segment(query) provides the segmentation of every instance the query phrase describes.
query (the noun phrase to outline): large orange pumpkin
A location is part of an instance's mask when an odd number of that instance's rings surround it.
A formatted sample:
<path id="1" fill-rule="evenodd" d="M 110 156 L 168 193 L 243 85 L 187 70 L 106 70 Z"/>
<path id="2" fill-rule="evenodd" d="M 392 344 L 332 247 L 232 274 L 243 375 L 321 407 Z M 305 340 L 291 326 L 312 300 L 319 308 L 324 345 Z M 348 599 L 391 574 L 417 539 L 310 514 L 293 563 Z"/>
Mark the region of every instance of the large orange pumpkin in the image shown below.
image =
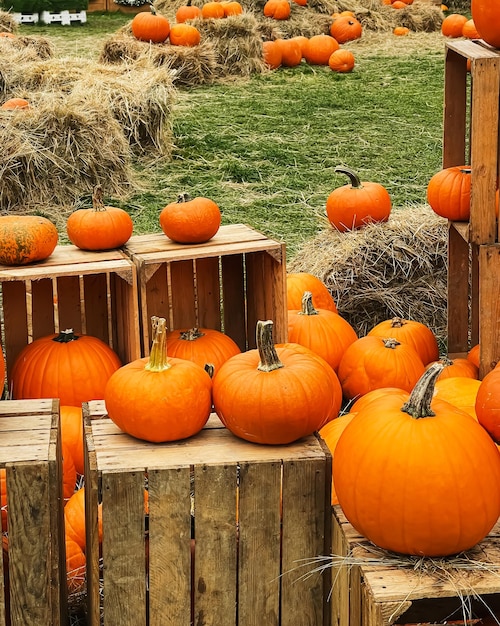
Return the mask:
<path id="1" fill-rule="evenodd" d="M 61 405 L 79 406 L 84 402 L 92 400 L 103 399 L 106 382 L 113 372 L 121 366 L 121 361 L 114 351 L 100 339 L 87 335 L 76 335 L 71 329 L 37 339 L 26 346 L 19 354 L 10 373 L 10 385 L 14 399 L 43 398 L 59 398 Z"/>
<path id="2" fill-rule="evenodd" d="M 319 430 L 319 434 L 325 442 L 333 457 L 335 453 L 335 448 L 342 433 L 355 416 L 354 412 L 346 413 L 340 416 L 336 419 L 330 421 Z M 339 503 L 335 490 L 333 479 L 333 472 L 332 474 L 332 483 L 331 504 L 335 505 Z"/>
<path id="3" fill-rule="evenodd" d="M 482 39 L 495 48 L 500 48 L 500 0 L 471 0 L 471 12 L 474 23 Z"/>
<path id="4" fill-rule="evenodd" d="M 434 397 L 444 400 L 469 414 L 477 421 L 477 417 L 475 409 L 476 400 L 481 381 L 473 378 L 457 376 L 440 378 L 436 381 Z"/>
<path id="5" fill-rule="evenodd" d="M 303 56 L 301 43 L 296 38 L 284 39 L 280 38 L 275 40 L 276 43 L 281 53 L 281 63 L 283 67 L 296 67 L 301 63 Z"/>
<path id="6" fill-rule="evenodd" d="M 24 216 L 10 215 L 8 216 L 0 216 L 0 264 L 11 266 L 18 266 L 44 260 L 52 254 L 58 242 L 58 232 L 56 227 L 49 219 L 39 216 Z"/>
<path id="7" fill-rule="evenodd" d="M 346 167 L 336 167 L 335 172 L 342 173 L 348 176 L 350 180 L 350 184 L 339 187 L 332 191 L 327 199 L 326 206 L 327 217 L 334 228 L 343 232 L 360 228 L 369 223 L 388 221 L 391 210 L 391 200 L 388 192 L 381 184 L 373 182 L 362 182 L 356 173 Z"/>
<path id="8" fill-rule="evenodd" d="M 443 21 L 441 25 L 441 31 L 444 36 L 452 38 L 457 38 L 462 36 L 462 32 L 464 24 L 468 21 L 468 18 L 461 14 L 453 13 L 446 16 Z"/>
<path id="9" fill-rule="evenodd" d="M 381 548 L 394 552 L 419 556 L 438 557 L 452 555 L 471 548 L 484 538 L 494 526 L 500 514 L 500 453 L 485 431 L 472 417 L 448 403 L 433 398 L 434 382 L 443 366 L 436 364 L 419 379 L 404 405 L 395 395 L 381 398 L 356 414 L 339 438 L 333 458 L 333 472 L 336 494 L 345 515 L 357 531 Z"/>
<path id="10" fill-rule="evenodd" d="M 272 18 L 278 20 L 285 20 L 289 18 L 291 13 L 291 6 L 289 0 L 267 0 L 264 6 L 263 10 L 264 16 Z"/>
<path id="11" fill-rule="evenodd" d="M 439 361 L 443 366 L 443 370 L 439 376 L 439 380 L 442 380 L 446 378 L 459 377 L 478 379 L 479 372 L 477 366 L 471 361 L 465 358 L 461 358 L 459 357 L 451 359 L 448 357 L 444 356 L 439 359 Z"/>
<path id="12" fill-rule="evenodd" d="M 221 222 L 221 215 L 220 208 L 213 200 L 203 197 L 190 198 L 189 194 L 181 194 L 176 201 L 166 205 L 160 213 L 159 219 L 160 225 L 165 235 L 176 242 L 185 244 L 190 243 L 202 243 L 208 241 L 218 232 Z"/>
<path id="13" fill-rule="evenodd" d="M 330 27 L 330 35 L 337 40 L 338 44 L 343 44 L 347 42 L 359 39 L 362 34 L 362 25 L 355 17 L 347 16 L 340 16 L 334 20 Z"/>
<path id="14" fill-rule="evenodd" d="M 431 362 L 439 359 L 439 347 L 436 337 L 430 328 L 426 325 L 415 320 L 409 320 L 399 317 L 395 317 L 376 324 L 367 334 L 384 338 L 389 337 L 393 337 L 400 342 L 409 344 L 418 352 L 425 366 Z"/>
<path id="15" fill-rule="evenodd" d="M 167 354 L 172 357 L 190 360 L 202 367 L 208 364 L 213 365 L 215 374 L 222 365 L 229 358 L 241 352 L 237 344 L 227 335 L 215 329 L 199 328 L 192 328 L 188 329 L 178 329 L 167 332 L 166 344 Z"/>
<path id="16" fill-rule="evenodd" d="M 333 52 L 339 49 L 339 43 L 332 36 L 325 34 L 316 34 L 318 35 L 311 36 L 303 48 L 303 56 L 309 64 L 324 65 L 328 65 L 329 59 Z"/>
<path id="17" fill-rule="evenodd" d="M 154 7 L 150 4 L 150 12 L 140 12 L 136 14 L 132 20 L 131 25 L 132 33 L 136 39 L 154 43 L 162 43 L 168 38 L 170 30 L 170 24 L 168 18 L 157 13 Z"/>
<path id="18" fill-rule="evenodd" d="M 166 320 L 162 318 L 152 317 L 153 343 L 150 356 L 136 360 L 118 369 L 109 379 L 105 388 L 104 399 L 109 417 L 121 430 L 139 439 L 154 442 L 176 441 L 187 438 L 199 432 L 208 420 L 212 405 L 211 393 L 212 383 L 210 376 L 205 370 L 194 362 L 178 358 L 168 358 L 166 351 Z"/>
<path id="19" fill-rule="evenodd" d="M 297 310 L 302 308 L 302 299 L 304 292 L 309 291 L 312 293 L 312 303 L 315 308 L 322 309 L 326 309 L 338 313 L 337 308 L 334 300 L 330 292 L 324 283 L 316 276 L 307 272 L 289 272 L 286 277 L 287 289 L 287 308 L 290 310 Z"/>
<path id="20" fill-rule="evenodd" d="M 323 426 L 331 415 L 332 407 L 337 402 L 336 389 L 332 381 L 333 370 L 318 356 L 305 347 L 292 344 L 274 345 L 272 336 L 273 322 L 269 320 L 257 322 L 257 348 L 234 356 L 224 363 L 213 379 L 213 398 L 215 410 L 223 423 L 236 436 L 255 443 L 276 445 L 290 443 L 311 434 Z"/>

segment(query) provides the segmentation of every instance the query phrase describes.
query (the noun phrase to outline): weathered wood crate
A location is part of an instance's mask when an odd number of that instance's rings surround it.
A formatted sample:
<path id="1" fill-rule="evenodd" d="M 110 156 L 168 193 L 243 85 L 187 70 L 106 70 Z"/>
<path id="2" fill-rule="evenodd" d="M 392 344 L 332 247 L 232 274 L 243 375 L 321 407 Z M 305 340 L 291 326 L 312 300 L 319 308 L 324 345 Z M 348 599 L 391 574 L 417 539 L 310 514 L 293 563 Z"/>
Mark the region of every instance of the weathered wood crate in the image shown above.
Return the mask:
<path id="1" fill-rule="evenodd" d="M 203 327 L 221 330 L 228 335 L 244 350 L 255 347 L 255 330 L 257 321 L 271 319 L 274 323 L 274 336 L 276 344 L 287 340 L 286 275 L 285 244 L 270 239 L 252 228 L 240 224 L 221 227 L 215 237 L 203 244 L 187 245 L 174 243 L 163 234 L 133 236 L 124 248 L 137 266 L 141 309 L 143 353 L 148 356 L 151 342 L 149 321 L 153 315 L 166 318 L 168 327 L 172 329 Z"/>
<path id="2" fill-rule="evenodd" d="M 336 558 L 332 571 L 333 581 L 331 603 L 332 626 L 390 626 L 394 624 L 443 624 L 464 623 L 469 626 L 484 617 L 486 623 L 492 624 L 491 617 L 500 615 L 500 525 L 496 525 L 487 538 L 470 551 L 453 567 L 454 557 L 446 559 L 436 559 L 426 567 L 414 567 L 414 561 L 408 560 L 408 566 L 403 565 L 405 557 L 393 555 L 391 564 L 391 554 L 376 548 L 356 531 L 347 520 L 340 506 L 333 506 L 332 551 Z M 385 553 L 387 558 L 380 557 Z"/>
<path id="3" fill-rule="evenodd" d="M 194 624 L 209 626 L 326 626 L 329 622 L 328 594 L 330 589 L 329 577 L 313 572 L 312 559 L 331 552 L 331 456 L 318 437 L 311 436 L 287 446 L 259 446 L 236 438 L 213 416 L 199 434 L 187 440 L 164 444 L 152 444 L 137 440 L 121 432 L 108 418 L 102 400 L 84 404 L 86 448 L 86 504 L 88 623 L 93 626 L 187 626 Z M 98 505 L 102 500 L 102 568 L 99 561 Z M 148 515 L 143 514 L 145 482 L 148 489 Z"/>
<path id="4" fill-rule="evenodd" d="M 500 326 L 498 312 L 500 304 L 500 225 L 496 212 L 496 191 L 500 168 L 499 112 L 500 108 L 500 52 L 480 41 L 454 40 L 446 43 L 443 159 L 443 167 L 469 164 L 471 168 L 471 180 L 472 190 L 470 219 L 468 223 L 450 222 L 448 245 L 449 270 L 448 277 L 448 352 L 453 356 L 463 356 L 474 344 L 481 343 L 480 378 L 484 376 L 500 359 Z M 466 69 L 470 59 L 470 74 Z"/>
<path id="5" fill-rule="evenodd" d="M 5 471 L 7 498 L 7 528 L 2 528 L 8 539 L 8 558 L 0 559 L 0 626 L 40 626 L 44 624 L 54 626 L 64 626 L 68 620 L 65 561 L 60 429 L 58 400 L 47 399 L 43 400 L 0 401 L 0 468 Z"/>
<path id="6" fill-rule="evenodd" d="M 38 338 L 71 328 L 77 333 L 93 335 L 104 341 L 114 349 L 124 363 L 140 357 L 140 342 L 137 276 L 135 266 L 122 251 L 88 252 L 71 245 L 65 246 L 57 246 L 53 254 L 44 262 L 18 267 L 0 266 L 2 340 L 6 358 L 7 372 L 9 372 L 19 352 L 29 343 Z"/>

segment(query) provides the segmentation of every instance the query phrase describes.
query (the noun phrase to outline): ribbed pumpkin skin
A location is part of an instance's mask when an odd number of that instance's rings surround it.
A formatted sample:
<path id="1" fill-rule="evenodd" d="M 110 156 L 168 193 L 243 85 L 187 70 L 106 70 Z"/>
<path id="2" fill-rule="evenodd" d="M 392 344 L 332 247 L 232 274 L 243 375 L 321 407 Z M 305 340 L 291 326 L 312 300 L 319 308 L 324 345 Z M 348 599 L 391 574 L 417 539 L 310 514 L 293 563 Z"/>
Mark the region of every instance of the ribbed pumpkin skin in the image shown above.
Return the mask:
<path id="1" fill-rule="evenodd" d="M 469 414 L 477 421 L 477 416 L 475 410 L 475 404 L 479 388 L 481 381 L 477 379 L 460 377 L 455 376 L 436 380 L 434 397 L 438 399 L 446 401 Z"/>
<path id="2" fill-rule="evenodd" d="M 201 33 L 197 28 L 189 24 L 184 24 L 182 23 L 173 25 L 170 30 L 169 39 L 172 45 L 191 47 L 197 46 L 200 42 L 201 38 Z"/>
<path id="3" fill-rule="evenodd" d="M 457 166 L 443 169 L 432 176 L 427 187 L 427 200 L 429 205 L 436 214 L 447 219 L 457 221 L 468 221 L 470 217 L 471 185 L 471 170 L 469 166 Z"/>
<path id="4" fill-rule="evenodd" d="M 430 404 L 437 416 L 416 419 L 401 410 L 402 403 L 398 397 L 387 397 L 370 404 L 364 411 L 358 413 L 339 438 L 333 460 L 333 471 L 336 494 L 346 516 L 358 532 L 380 547 L 399 553 L 423 556 L 447 556 L 469 549 L 483 539 L 495 524 L 500 514 L 500 458 L 498 450 L 485 431 L 468 415 L 446 402 L 435 400 Z"/>
<path id="5" fill-rule="evenodd" d="M 309 64 L 328 65 L 329 59 L 333 52 L 339 49 L 339 43 L 332 36 L 324 34 L 311 36 L 303 48 L 303 56 Z"/>
<path id="6" fill-rule="evenodd" d="M 422 323 L 415 320 L 407 320 L 397 317 L 389 320 L 384 320 L 372 328 L 367 334 L 383 338 L 393 337 L 402 343 L 410 344 L 417 351 L 425 365 L 431 362 L 439 359 L 439 348 L 437 340 L 434 334 L 430 328 Z"/>
<path id="7" fill-rule="evenodd" d="M 23 349 L 18 356 L 11 371 L 10 380 L 14 399 L 59 398 L 61 405 L 79 406 L 84 402 L 92 400 L 103 399 L 106 382 L 113 372 L 121 366 L 120 360 L 110 347 L 98 338 L 81 334 L 78 339 L 64 344 L 53 340 L 59 336 L 54 334 L 37 339 Z"/>
<path id="8" fill-rule="evenodd" d="M 290 310 L 296 310 L 300 309 L 303 295 L 305 291 L 311 291 L 313 295 L 313 305 L 319 309 L 326 309 L 338 313 L 334 299 L 325 284 L 318 277 L 306 272 L 292 272 L 287 274 L 286 278 L 287 282 L 287 308 Z"/>
<path id="9" fill-rule="evenodd" d="M 58 232 L 54 224 L 46 218 L 39 216 L 0 216 L 0 264 L 12 266 L 18 266 L 44 260 L 52 254 L 58 242 Z"/>
<path id="10" fill-rule="evenodd" d="M 117 248 L 125 244 L 131 237 L 133 230 L 133 222 L 129 214 L 122 208 L 107 206 L 103 210 L 85 209 L 79 209 L 70 214 L 65 225 L 69 240 L 80 249 L 97 251 Z"/>
<path id="11" fill-rule="evenodd" d="M 472 0 L 471 5 L 471 13 L 474 24 L 482 39 L 495 48 L 500 48 L 500 0 Z"/>
<path id="12" fill-rule="evenodd" d="M 121 430 L 139 439 L 152 442 L 162 442 L 182 440 L 199 432 L 207 421 L 212 407 L 211 392 L 212 382 L 209 375 L 198 365 L 190 361 L 173 357 L 167 358 L 171 368 L 161 371 L 150 371 L 145 368 L 149 359 L 146 357 L 132 362 L 119 369 L 111 376 L 106 386 L 104 398 L 109 417 Z"/>
<path id="13" fill-rule="evenodd" d="M 207 364 L 212 364 L 216 373 L 224 362 L 232 356 L 241 352 L 237 344 L 227 335 L 219 331 L 213 329 L 199 328 L 193 329 L 181 329 L 169 331 L 166 338 L 167 344 L 167 353 L 170 357 L 174 357 L 189 360 L 203 367 Z"/>
<path id="14" fill-rule="evenodd" d="M 83 475 L 84 471 L 83 427 L 82 409 L 81 406 L 74 406 L 60 405 L 61 438 L 63 445 L 65 445 L 71 454 L 78 474 Z"/>
<path id="15" fill-rule="evenodd" d="M 340 16 L 334 20 L 330 27 L 330 35 L 336 39 L 339 44 L 341 44 L 361 38 L 362 32 L 362 25 L 356 18 L 349 16 Z"/>
<path id="16" fill-rule="evenodd" d="M 170 31 L 170 24 L 168 20 L 165 16 L 157 14 L 151 5 L 151 12 L 141 12 L 135 15 L 132 21 L 131 26 L 132 32 L 135 38 L 142 41 L 148 41 L 154 43 L 162 43 L 168 38 Z"/>
<path id="17" fill-rule="evenodd" d="M 493 369 L 482 380 L 477 393 L 475 407 L 476 414 L 479 422 L 486 430 L 497 444 L 500 444 L 500 368 L 498 365 Z"/>
<path id="18" fill-rule="evenodd" d="M 160 225 L 165 235 L 174 241 L 180 243 L 202 243 L 208 241 L 218 232 L 221 222 L 221 213 L 217 204 L 209 198 L 199 197 L 191 199 L 187 196 L 180 196 L 178 201 L 167 204 L 160 213 L 159 219 Z"/>
<path id="19" fill-rule="evenodd" d="M 347 413 L 340 416 L 336 419 L 330 421 L 319 430 L 319 434 L 325 442 L 333 457 L 334 455 L 336 446 L 341 435 L 347 426 L 352 420 L 354 417 L 355 413 Z M 331 504 L 336 506 L 339 502 L 335 490 L 333 479 L 333 473 L 332 475 L 332 485 Z"/>

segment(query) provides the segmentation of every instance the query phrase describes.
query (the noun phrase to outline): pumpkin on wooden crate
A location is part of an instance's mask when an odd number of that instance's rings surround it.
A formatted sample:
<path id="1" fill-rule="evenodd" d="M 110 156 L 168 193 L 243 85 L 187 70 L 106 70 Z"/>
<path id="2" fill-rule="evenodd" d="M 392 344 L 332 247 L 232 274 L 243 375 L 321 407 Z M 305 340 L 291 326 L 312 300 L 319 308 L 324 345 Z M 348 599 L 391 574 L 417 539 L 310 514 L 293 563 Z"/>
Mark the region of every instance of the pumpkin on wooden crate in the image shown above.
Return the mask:
<path id="1" fill-rule="evenodd" d="M 386 222 L 389 218 L 391 210 L 391 200 L 389 194 L 383 185 L 375 182 L 362 182 L 357 174 L 349 168 L 339 166 L 333 171 L 349 176 L 350 184 L 344 185 L 333 190 L 327 198 L 326 207 L 327 216 L 332 226 L 341 232 L 360 228 L 369 223 Z"/>
<path id="2" fill-rule="evenodd" d="M 417 351 L 425 366 L 431 362 L 439 359 L 439 348 L 436 336 L 428 326 L 416 320 L 411 320 L 402 318 L 397 316 L 390 319 L 384 320 L 375 325 L 367 334 L 384 338 L 389 337 L 393 337 L 400 342 L 409 344 Z"/>
<path id="3" fill-rule="evenodd" d="M 160 225 L 165 235 L 177 243 L 188 244 L 204 243 L 214 237 L 221 225 L 221 212 L 219 207 L 213 200 L 203 197 L 190 198 L 189 194 L 183 193 L 178 196 L 177 201 L 167 204 L 160 213 L 159 219 Z"/>
<path id="4" fill-rule="evenodd" d="M 468 221 L 470 217 L 471 191 L 471 170 L 470 166 L 464 165 L 444 168 L 432 176 L 427 185 L 427 201 L 433 211 L 438 215 L 447 219 L 455 221 Z"/>
<path id="5" fill-rule="evenodd" d="M 445 401 L 433 399 L 434 383 L 442 368 L 439 362 L 428 369 L 415 385 L 404 404 L 396 397 L 381 398 L 356 414 L 339 438 L 333 459 L 333 474 L 336 493 L 344 514 L 357 531 L 379 547 L 396 553 L 432 557 L 442 557 L 456 554 L 473 547 L 490 532 L 500 516 L 500 453 L 483 428 L 469 415 Z"/>
<path id="6" fill-rule="evenodd" d="M 338 418 L 330 421 L 319 430 L 319 434 L 325 442 L 333 458 L 335 453 L 335 448 L 342 433 L 355 416 L 355 412 L 350 412 L 339 416 Z M 331 504 L 336 505 L 339 503 L 333 480 L 333 471 L 332 474 L 332 483 Z"/>
<path id="7" fill-rule="evenodd" d="M 237 344 L 227 335 L 218 330 L 205 328 L 194 328 L 175 329 L 167 332 L 166 343 L 167 354 L 171 357 L 175 357 L 190 360 L 202 367 L 208 364 L 213 365 L 214 373 L 218 371 L 224 362 L 241 351 Z"/>
<path id="8" fill-rule="evenodd" d="M 254 443 L 276 445 L 291 443 L 316 431 L 331 417 L 333 406 L 337 404 L 337 391 L 332 380 L 333 371 L 323 359 L 305 347 L 290 343 L 275 346 L 273 339 L 273 321 L 258 321 L 256 332 L 257 348 L 234 356 L 224 363 L 213 379 L 213 394 L 214 408 L 224 425 L 236 436 Z"/>
<path id="9" fill-rule="evenodd" d="M 103 399 L 107 379 L 122 365 L 118 355 L 104 342 L 98 338 L 88 335 L 74 333 L 72 328 L 61 332 L 36 339 L 22 349 L 15 361 L 9 379 L 9 385 L 14 399 L 59 398 L 61 405 L 79 406 L 84 402 Z"/>
<path id="10" fill-rule="evenodd" d="M 69 240 L 80 249 L 92 251 L 106 250 L 118 248 L 126 243 L 132 235 L 133 229 L 133 221 L 127 211 L 118 207 L 106 206 L 103 200 L 103 193 L 101 185 L 97 185 L 94 189 L 92 197 L 92 209 L 78 209 L 69 215 L 66 222 L 66 229 Z"/>
<path id="11" fill-rule="evenodd" d="M 500 48 L 500 0 L 471 0 L 471 13 L 475 26 L 483 40 L 495 48 Z"/>
<path id="12" fill-rule="evenodd" d="M 0 217 L 0 264 L 11 266 L 19 266 L 45 260 L 53 253 L 58 242 L 58 232 L 56 226 L 47 218 L 40 216 L 29 216 L 8 215 Z"/>
<path id="13" fill-rule="evenodd" d="M 182 440 L 197 434 L 206 424 L 212 408 L 212 381 L 210 375 L 199 365 L 189 360 L 167 356 L 167 342 L 166 319 L 157 317 L 152 317 L 153 341 L 150 356 L 133 361 L 114 372 L 107 382 L 104 395 L 107 412 L 110 418 L 122 431 L 139 439 L 152 442 L 161 442 Z"/>
<path id="14" fill-rule="evenodd" d="M 287 300 L 287 308 L 290 310 L 299 310 L 302 306 L 302 299 L 304 292 L 309 291 L 312 293 L 312 302 L 313 306 L 319 309 L 326 309 L 337 313 L 338 311 L 333 297 L 327 287 L 319 278 L 312 274 L 307 272 L 289 272 L 286 276 Z"/>
<path id="15" fill-rule="evenodd" d="M 137 13 L 132 20 L 131 25 L 132 33 L 137 40 L 155 43 L 163 43 L 168 38 L 170 30 L 170 23 L 167 17 L 158 13 L 154 7 L 150 4 L 150 12 L 141 12 Z"/>

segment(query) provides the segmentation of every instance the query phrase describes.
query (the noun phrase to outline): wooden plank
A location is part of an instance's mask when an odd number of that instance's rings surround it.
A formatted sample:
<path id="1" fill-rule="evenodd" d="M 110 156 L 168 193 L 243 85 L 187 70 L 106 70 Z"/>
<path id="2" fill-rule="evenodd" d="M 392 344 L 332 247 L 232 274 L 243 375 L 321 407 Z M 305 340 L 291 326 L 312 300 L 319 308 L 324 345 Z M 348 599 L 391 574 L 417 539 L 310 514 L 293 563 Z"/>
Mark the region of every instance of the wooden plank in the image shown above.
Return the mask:
<path id="1" fill-rule="evenodd" d="M 349 546 L 343 531 L 343 527 L 342 518 L 344 517 L 340 506 L 337 505 L 332 508 L 332 555 L 335 559 L 335 563 L 332 563 L 331 581 L 331 594 L 330 598 L 331 612 L 331 626 L 349 626 L 349 601 L 350 579 L 350 567 L 342 562 L 341 558 L 347 556 L 349 552 Z"/>
<path id="2" fill-rule="evenodd" d="M 195 543 L 194 578 L 194 624 L 210 623 L 219 626 L 234 626 L 237 622 L 237 478 L 237 463 L 210 465 L 196 465 L 194 469 L 194 511 Z"/>
<path id="3" fill-rule="evenodd" d="M 114 260 L 101 260 L 85 263 L 73 261 L 64 265 L 54 264 L 44 264 L 30 265 L 29 267 L 21 266 L 14 268 L 0 268 L 0 282 L 6 282 L 13 280 L 39 280 L 43 278 L 57 278 L 61 276 L 83 275 L 102 272 L 106 273 L 112 271 L 118 272 L 130 270 L 131 260 L 125 258 Z"/>
<path id="4" fill-rule="evenodd" d="M 173 326 L 173 322 L 170 313 L 169 295 L 167 273 L 168 266 L 166 263 L 153 266 L 147 266 L 143 264 L 138 266 L 138 279 L 140 295 L 140 300 L 141 312 L 140 316 L 142 331 L 142 354 L 146 356 L 149 355 L 151 347 L 151 318 L 154 316 L 161 317 L 165 317 L 169 328 Z M 150 274 L 147 271 L 148 267 L 156 270 Z"/>
<path id="5" fill-rule="evenodd" d="M 7 374 L 8 376 L 19 353 L 28 342 L 28 334 L 27 330 L 28 326 L 26 296 L 26 284 L 22 282 L 14 283 L 1 283 L 2 298 L 3 328 L 2 338 L 6 364 Z"/>
<path id="6" fill-rule="evenodd" d="M 84 301 L 80 310 L 80 321 L 82 328 L 82 332 L 97 337 L 112 347 L 112 334 L 109 327 L 112 323 L 110 301 L 110 294 L 109 283 L 110 277 L 108 273 L 99 273 L 82 277 Z"/>
<path id="7" fill-rule="evenodd" d="M 190 328 L 197 325 L 196 316 L 195 283 L 194 267 L 192 259 L 184 261 L 180 261 L 170 264 L 170 275 L 172 299 L 172 314 L 173 328 Z"/>
<path id="8" fill-rule="evenodd" d="M 281 533 L 280 529 L 281 463 L 241 463 L 240 472 L 239 511 L 238 605 L 239 622 L 247 626 L 276 626 L 279 622 L 280 570 L 280 547 Z"/>
<path id="9" fill-rule="evenodd" d="M 467 94 L 466 80 L 467 72 L 467 57 L 458 52 L 447 42 L 446 47 L 444 93 L 443 140 L 443 168 L 467 164 L 466 144 Z"/>
<path id="10" fill-rule="evenodd" d="M 469 243 L 462 238 L 455 228 L 455 224 L 451 222 L 448 234 L 448 281 L 447 288 L 448 296 L 447 319 L 447 349 L 449 353 L 467 352 L 469 348 Z"/>
<path id="11" fill-rule="evenodd" d="M 190 467 L 188 465 L 168 470 L 148 468 L 149 534 L 149 626 L 187 626 L 191 625 L 191 581 L 191 490 Z"/>
<path id="12" fill-rule="evenodd" d="M 28 336 L 34 340 L 54 333 L 56 328 L 54 313 L 54 295 L 51 279 L 43 279 L 30 282 L 30 288 L 26 291 L 31 294 L 31 311 L 28 307 Z"/>
<path id="13" fill-rule="evenodd" d="M 110 275 L 110 279 L 111 311 L 109 322 L 115 321 L 110 331 L 111 340 L 110 344 L 119 356 L 124 364 L 140 358 L 144 354 L 141 347 L 140 315 L 138 303 L 139 299 L 136 268 L 134 266 L 130 276 L 131 282 L 116 274 Z"/>
<path id="14" fill-rule="evenodd" d="M 196 314 L 198 327 L 214 329 L 220 331 L 222 318 L 221 311 L 221 306 L 220 263 L 219 257 L 212 257 L 208 258 L 195 260 L 196 286 L 196 299 L 197 309 Z"/>
<path id="15" fill-rule="evenodd" d="M 481 346 L 480 365 L 479 376 L 482 380 L 487 373 L 493 369 L 500 359 L 500 244 L 479 246 L 479 290 L 480 332 L 479 342 Z"/>
<path id="16" fill-rule="evenodd" d="M 243 255 L 229 255 L 221 257 L 222 277 L 223 307 L 223 326 L 224 332 L 230 336 L 237 344 L 242 351 L 247 350 L 251 344 L 255 345 L 255 338 L 250 340 L 247 336 L 246 315 L 245 284 L 245 278 L 244 259 Z M 255 330 L 252 335 L 255 336 Z"/>

